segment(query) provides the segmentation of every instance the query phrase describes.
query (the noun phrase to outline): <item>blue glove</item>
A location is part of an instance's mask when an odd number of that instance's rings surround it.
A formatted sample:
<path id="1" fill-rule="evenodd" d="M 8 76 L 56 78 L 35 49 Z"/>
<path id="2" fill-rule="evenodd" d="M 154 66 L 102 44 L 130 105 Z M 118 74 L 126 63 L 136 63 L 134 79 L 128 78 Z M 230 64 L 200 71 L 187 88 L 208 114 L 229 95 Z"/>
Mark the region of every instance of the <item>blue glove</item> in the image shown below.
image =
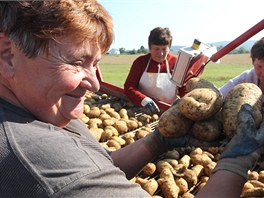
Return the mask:
<path id="1" fill-rule="evenodd" d="M 264 142 L 264 122 L 262 122 L 260 128 L 257 130 L 255 126 L 254 111 L 252 107 L 248 104 L 244 104 L 241 108 L 238 115 L 238 123 L 239 121 L 237 132 L 236 134 L 227 145 L 224 151 L 221 155 L 221 158 L 231 158 L 239 156 L 246 155 L 255 151 L 262 146 L 263 146 Z"/>
<path id="2" fill-rule="evenodd" d="M 160 112 L 160 110 L 156 103 L 151 99 L 151 98 L 147 97 L 143 99 L 141 103 L 142 107 L 143 105 L 144 110 L 146 113 L 151 115 Z"/>
<path id="3" fill-rule="evenodd" d="M 220 142 L 219 141 L 211 142 L 207 142 L 199 140 L 195 138 L 189 133 L 184 136 L 177 138 L 171 138 L 162 136 L 159 132 L 157 128 L 156 128 L 154 132 L 153 132 L 159 139 L 162 143 L 164 145 L 167 147 L 167 150 L 171 150 L 177 147 L 184 147 L 188 146 L 195 147 L 213 147 L 220 146 Z"/>

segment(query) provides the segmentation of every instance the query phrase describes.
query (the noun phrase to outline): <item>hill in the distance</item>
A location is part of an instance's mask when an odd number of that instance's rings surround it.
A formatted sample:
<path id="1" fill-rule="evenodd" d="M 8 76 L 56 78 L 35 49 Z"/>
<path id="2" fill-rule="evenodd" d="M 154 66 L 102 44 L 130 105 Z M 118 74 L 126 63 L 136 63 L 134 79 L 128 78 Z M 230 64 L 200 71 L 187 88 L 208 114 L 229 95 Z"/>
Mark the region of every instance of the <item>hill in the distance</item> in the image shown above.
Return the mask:
<path id="1" fill-rule="evenodd" d="M 238 48 L 242 47 L 249 51 L 253 45 L 256 41 L 257 40 L 249 40 L 236 47 Z M 210 45 L 218 47 L 222 46 L 223 47 L 230 43 L 232 41 L 218 41 L 220 42 L 207 43 Z M 170 48 L 174 51 L 178 51 L 180 48 L 185 47 L 189 47 L 187 46 L 173 46 Z"/>

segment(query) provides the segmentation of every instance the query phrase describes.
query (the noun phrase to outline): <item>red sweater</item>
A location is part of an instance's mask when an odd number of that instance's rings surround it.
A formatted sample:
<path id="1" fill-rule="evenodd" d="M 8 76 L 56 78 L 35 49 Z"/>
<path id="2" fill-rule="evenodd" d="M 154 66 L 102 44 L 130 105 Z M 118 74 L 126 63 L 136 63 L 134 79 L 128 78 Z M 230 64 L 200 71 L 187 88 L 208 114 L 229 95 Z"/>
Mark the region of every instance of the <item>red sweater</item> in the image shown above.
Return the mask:
<path id="1" fill-rule="evenodd" d="M 141 106 L 141 101 L 147 96 L 138 90 L 138 87 L 140 79 L 147 66 L 150 57 L 150 53 L 147 54 L 139 57 L 133 62 L 133 63 L 131 68 L 124 85 L 124 92 L 128 99 L 136 105 Z M 175 55 L 172 54 L 168 54 L 167 59 L 169 66 L 171 74 L 172 72 L 174 67 L 177 59 Z M 151 59 L 147 72 L 151 72 L 156 73 L 158 72 L 158 65 L 159 63 Z M 160 73 L 166 73 L 167 71 L 166 67 L 166 63 L 164 60 L 160 65 Z"/>

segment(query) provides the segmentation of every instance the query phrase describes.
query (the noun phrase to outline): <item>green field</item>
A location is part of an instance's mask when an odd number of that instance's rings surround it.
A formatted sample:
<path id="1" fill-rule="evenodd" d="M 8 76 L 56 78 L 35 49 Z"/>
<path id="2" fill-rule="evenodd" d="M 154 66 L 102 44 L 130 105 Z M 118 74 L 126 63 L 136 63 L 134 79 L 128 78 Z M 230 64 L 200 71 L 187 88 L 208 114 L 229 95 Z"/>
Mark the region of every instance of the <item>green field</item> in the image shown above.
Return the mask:
<path id="1" fill-rule="evenodd" d="M 250 58 L 248 54 L 242 54 L 240 55 L 227 55 L 222 58 L 219 64 L 211 62 L 207 64 L 203 73 L 200 77 L 205 79 L 213 83 L 218 87 L 219 87 L 226 83 L 230 79 L 241 73 L 243 71 L 252 67 Z M 132 63 L 132 61 L 138 56 L 126 55 L 119 55 L 111 56 L 107 55 L 107 57 L 104 57 L 100 65 L 100 69 L 102 73 L 104 81 L 111 83 L 118 86 L 123 87 L 126 78 Z"/>

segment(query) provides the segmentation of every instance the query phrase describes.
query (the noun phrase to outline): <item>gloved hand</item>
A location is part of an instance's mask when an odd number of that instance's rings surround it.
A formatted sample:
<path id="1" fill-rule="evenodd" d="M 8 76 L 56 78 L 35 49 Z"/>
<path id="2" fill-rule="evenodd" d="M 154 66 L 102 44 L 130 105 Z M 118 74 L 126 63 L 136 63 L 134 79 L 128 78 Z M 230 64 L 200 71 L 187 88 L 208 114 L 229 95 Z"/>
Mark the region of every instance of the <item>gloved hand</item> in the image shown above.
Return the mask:
<path id="1" fill-rule="evenodd" d="M 264 144 L 264 122 L 262 122 L 260 128 L 257 130 L 255 126 L 254 110 L 253 109 L 249 104 L 246 104 L 242 106 L 240 111 L 238 115 L 238 127 L 236 135 L 235 135 L 227 145 L 224 151 L 221 156 L 222 158 L 233 157 L 244 155 L 248 154 L 256 150 Z"/>
<path id="2" fill-rule="evenodd" d="M 237 174 L 247 179 L 247 174 L 248 170 L 252 168 L 255 164 L 264 150 L 264 122 L 262 122 L 260 128 L 256 131 L 253 109 L 249 104 L 246 104 L 241 107 L 238 117 L 239 124 L 238 125 L 237 133 L 231 140 L 227 145 L 218 162 L 213 172 L 220 170 L 227 170 Z"/>
<path id="3" fill-rule="evenodd" d="M 160 112 L 160 110 L 156 103 L 151 99 L 151 98 L 147 97 L 143 99 L 141 103 L 142 107 L 143 105 L 144 111 L 148 114 L 155 114 L 159 112 Z"/>
<path id="4" fill-rule="evenodd" d="M 187 135 L 177 138 L 170 138 L 162 136 L 159 132 L 157 128 L 155 130 L 144 138 L 145 141 L 149 146 L 152 151 L 152 152 L 159 153 L 161 153 L 160 154 L 173 149 L 177 147 L 184 147 L 188 146 L 201 147 L 207 147 L 218 146 L 221 144 L 217 141 L 218 142 L 207 142 L 201 141 L 195 138 L 189 132 Z"/>

